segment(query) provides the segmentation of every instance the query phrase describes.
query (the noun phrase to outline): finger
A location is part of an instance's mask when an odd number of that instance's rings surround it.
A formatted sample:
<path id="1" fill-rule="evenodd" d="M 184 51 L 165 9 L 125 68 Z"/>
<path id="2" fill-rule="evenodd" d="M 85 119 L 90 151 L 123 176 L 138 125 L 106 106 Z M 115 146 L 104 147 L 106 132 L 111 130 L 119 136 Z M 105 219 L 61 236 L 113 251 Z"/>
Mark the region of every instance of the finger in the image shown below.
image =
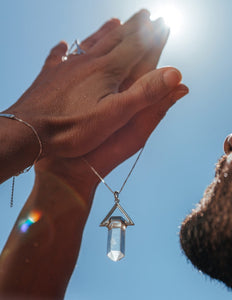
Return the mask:
<path id="1" fill-rule="evenodd" d="M 150 14 L 147 10 L 141 10 L 136 14 L 131 17 L 126 23 L 112 31 L 109 33 L 91 48 L 90 53 L 97 57 L 102 56 L 108 53 L 116 46 L 121 43 L 122 40 L 129 35 L 132 34 L 137 31 L 140 30 L 145 23 L 150 22 L 149 18 Z"/>
<path id="2" fill-rule="evenodd" d="M 156 68 L 159 61 L 159 59 L 164 47 L 167 42 L 170 32 L 170 28 L 166 26 L 166 25 L 163 19 L 161 17 L 159 20 L 158 18 L 159 24 L 159 26 L 156 26 L 155 29 L 155 42 L 153 48 L 149 54 L 148 57 L 148 61 L 154 60 L 154 68 Z"/>
<path id="3" fill-rule="evenodd" d="M 128 20 L 123 24 L 124 30 L 123 29 L 124 36 L 128 35 L 140 29 L 142 25 L 148 21 L 150 22 L 150 12 L 146 9 L 142 9 L 136 13 Z"/>
<path id="4" fill-rule="evenodd" d="M 127 134 L 134 132 L 134 143 L 132 149 L 134 153 L 144 146 L 147 140 L 156 127 L 164 117 L 169 109 L 180 99 L 186 95 L 189 91 L 185 85 L 181 84 L 177 87 L 160 101 L 160 102 L 153 105 L 136 114 L 128 124 L 126 127 L 126 130 L 123 134 L 125 140 Z"/>
<path id="5" fill-rule="evenodd" d="M 145 145 L 148 138 L 165 115 L 169 108 L 178 100 L 188 93 L 188 89 L 185 85 L 181 84 L 176 88 L 163 99 L 161 103 L 157 104 L 145 109 L 137 114 L 122 128 L 115 133 L 103 144 L 86 156 L 87 161 L 91 163 L 97 170 L 101 170 L 101 176 L 105 177 L 111 170 L 134 154 Z"/>
<path id="6" fill-rule="evenodd" d="M 121 93 L 115 94 L 110 95 L 103 99 L 99 104 L 103 106 L 103 110 L 110 111 L 110 115 L 111 119 L 114 115 L 116 118 L 120 109 L 122 112 L 121 117 L 122 123 L 125 115 L 125 119 L 130 118 L 138 112 L 148 106 L 158 103 L 173 90 L 178 86 L 182 78 L 181 74 L 177 69 L 169 67 L 158 69 L 159 70 L 154 70 L 145 75 L 134 83 L 129 89 Z"/>
<path id="7" fill-rule="evenodd" d="M 94 128 L 91 127 L 92 139 L 88 143 L 88 149 L 93 149 L 103 142 L 111 135 L 119 129 L 126 125 L 130 119 L 140 111 L 147 107 L 160 102 L 166 96 L 178 85 L 181 79 L 181 75 L 179 71 L 173 68 L 163 68 L 165 69 L 156 70 L 149 73 L 139 80 L 126 91 L 118 94 L 107 96 L 100 101 L 96 109 L 95 114 L 97 117 L 94 122 Z M 99 128 L 101 128 L 101 134 L 99 137 Z"/>
<path id="8" fill-rule="evenodd" d="M 44 71 L 48 68 L 49 68 L 53 67 L 61 62 L 62 62 L 62 56 L 64 56 L 66 54 L 67 48 L 68 47 L 66 42 L 62 41 L 60 43 L 53 48 L 51 49 L 50 53 L 47 58 L 39 74 L 32 84 L 27 90 L 28 93 L 36 88 L 36 87 L 41 81 L 41 76 L 43 76 L 43 71 Z"/>
<path id="9" fill-rule="evenodd" d="M 154 36 L 152 48 L 146 53 L 142 60 L 142 63 L 140 64 L 138 69 L 142 71 L 139 77 L 147 72 L 148 68 L 150 70 L 149 71 L 157 67 L 158 62 L 163 49 L 167 41 L 170 31 L 169 27 L 167 27 L 162 17 L 152 22 L 152 23 L 154 30 Z"/>
<path id="10" fill-rule="evenodd" d="M 150 71 L 154 70 L 157 66 L 160 56 L 168 38 L 170 30 L 169 29 L 165 24 L 163 19 L 161 18 L 160 18 L 153 22 L 154 32 L 154 37 L 153 46 L 132 69 L 129 75 L 122 83 L 119 89 L 121 91 L 122 91 L 128 88 L 139 78 Z"/>
<path id="11" fill-rule="evenodd" d="M 95 45 L 110 32 L 116 28 L 121 24 L 119 19 L 113 18 L 105 23 L 99 30 L 83 41 L 81 42 L 80 47 L 85 51 L 87 51 Z"/>
<path id="12" fill-rule="evenodd" d="M 63 41 L 62 41 L 52 49 L 50 53 L 45 62 L 43 69 L 50 68 L 51 68 L 57 65 L 62 62 L 62 57 L 66 54 L 68 47 L 67 43 Z"/>
<path id="13" fill-rule="evenodd" d="M 104 57 L 105 68 L 106 73 L 113 74 L 111 77 L 113 81 L 114 79 L 116 82 L 121 84 L 129 74 L 134 66 L 138 63 L 149 49 L 151 49 L 153 42 L 153 38 L 154 34 L 152 26 L 144 26 L 142 29 L 128 36 L 118 45 L 109 53 Z"/>

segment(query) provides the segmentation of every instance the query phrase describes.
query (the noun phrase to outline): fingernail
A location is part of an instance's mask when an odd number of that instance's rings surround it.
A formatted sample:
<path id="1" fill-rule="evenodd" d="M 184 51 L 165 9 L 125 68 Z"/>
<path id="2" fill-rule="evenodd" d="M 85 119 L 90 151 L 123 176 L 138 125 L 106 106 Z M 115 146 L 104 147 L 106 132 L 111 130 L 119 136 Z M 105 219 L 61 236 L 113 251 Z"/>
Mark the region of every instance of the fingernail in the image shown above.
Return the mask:
<path id="1" fill-rule="evenodd" d="M 232 134 L 229 134 L 226 138 L 224 142 L 224 151 L 226 154 L 230 154 L 228 153 L 232 152 Z"/>
<path id="2" fill-rule="evenodd" d="M 161 17 L 159 17 L 159 18 L 153 21 L 152 20 L 153 25 L 157 27 L 163 25 L 165 26 L 165 23 L 163 18 Z"/>
<path id="3" fill-rule="evenodd" d="M 166 71 L 163 74 L 163 78 L 164 82 L 167 87 L 172 89 L 173 88 L 177 86 L 181 80 L 182 78 L 181 74 L 178 70 L 174 69 L 170 69 Z"/>
<path id="4" fill-rule="evenodd" d="M 149 11 L 146 9 L 141 9 L 139 12 L 139 13 L 148 17 L 150 17 L 150 11 Z"/>
<path id="5" fill-rule="evenodd" d="M 158 33 L 160 35 L 166 33 L 169 29 L 166 25 L 164 19 L 161 17 L 152 22 L 153 23 L 153 27 L 156 33 Z"/>
<path id="6" fill-rule="evenodd" d="M 121 23 L 121 21 L 117 18 L 113 18 L 111 19 L 104 24 L 103 27 L 104 25 L 108 26 L 108 24 L 112 24 L 115 25 L 113 24 L 120 25 Z"/>
<path id="7" fill-rule="evenodd" d="M 173 98 L 174 102 L 175 102 L 186 95 L 187 94 L 189 93 L 189 89 L 185 86 L 180 87 L 179 89 L 177 88 L 176 92 L 174 94 Z"/>
<path id="8" fill-rule="evenodd" d="M 166 32 L 170 31 L 170 27 L 168 26 L 167 25 L 163 17 L 159 17 L 159 18 L 153 21 L 152 21 L 154 29 L 157 30 L 159 30 L 161 32 Z"/>

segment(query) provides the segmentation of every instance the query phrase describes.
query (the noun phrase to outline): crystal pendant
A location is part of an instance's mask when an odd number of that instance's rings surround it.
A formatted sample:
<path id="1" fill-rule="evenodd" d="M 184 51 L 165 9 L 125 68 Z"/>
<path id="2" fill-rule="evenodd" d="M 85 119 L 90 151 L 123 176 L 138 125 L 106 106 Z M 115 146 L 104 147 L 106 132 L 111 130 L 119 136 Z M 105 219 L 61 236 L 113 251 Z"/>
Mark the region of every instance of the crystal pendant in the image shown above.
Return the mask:
<path id="1" fill-rule="evenodd" d="M 114 191 L 115 203 L 114 205 L 107 215 L 103 220 L 100 225 L 100 226 L 104 226 L 108 228 L 108 234 L 107 251 L 107 255 L 110 259 L 114 261 L 118 261 L 124 257 L 125 255 L 125 231 L 128 225 L 129 226 L 135 225 L 129 216 L 119 203 L 119 193 Z M 119 216 L 111 216 L 114 212 L 118 208 L 123 215 L 124 215 L 125 219 L 123 217 Z"/>
<path id="2" fill-rule="evenodd" d="M 125 221 L 122 217 L 118 216 L 116 216 L 110 218 L 108 226 L 108 234 L 107 251 L 107 255 L 110 259 L 114 261 L 118 261 L 124 257 L 125 255 L 125 231 L 127 226 L 126 225 Z"/>

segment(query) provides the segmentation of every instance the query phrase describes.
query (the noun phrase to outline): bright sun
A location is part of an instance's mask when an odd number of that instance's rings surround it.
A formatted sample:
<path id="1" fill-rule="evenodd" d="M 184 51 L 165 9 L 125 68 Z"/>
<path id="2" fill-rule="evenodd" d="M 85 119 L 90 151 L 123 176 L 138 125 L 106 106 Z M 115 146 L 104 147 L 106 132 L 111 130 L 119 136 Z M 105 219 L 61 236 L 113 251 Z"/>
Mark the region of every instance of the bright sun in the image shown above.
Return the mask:
<path id="1" fill-rule="evenodd" d="M 181 13 L 176 7 L 171 5 L 167 5 L 158 9 L 156 13 L 152 14 L 151 15 L 151 19 L 153 20 L 159 17 L 163 17 L 164 20 L 167 26 L 170 27 L 171 33 L 175 34 L 179 33 L 183 24 L 183 17 Z"/>

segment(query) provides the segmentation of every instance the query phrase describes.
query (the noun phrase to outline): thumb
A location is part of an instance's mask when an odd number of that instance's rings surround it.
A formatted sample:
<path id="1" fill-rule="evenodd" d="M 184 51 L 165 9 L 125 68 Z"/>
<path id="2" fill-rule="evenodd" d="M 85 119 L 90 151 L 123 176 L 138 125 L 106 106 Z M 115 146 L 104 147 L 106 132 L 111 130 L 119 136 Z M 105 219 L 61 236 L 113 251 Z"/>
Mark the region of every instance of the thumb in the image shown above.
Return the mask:
<path id="1" fill-rule="evenodd" d="M 157 107 L 162 106 L 163 99 L 173 91 L 174 91 L 176 87 L 180 85 L 181 77 L 182 79 L 181 73 L 177 69 L 169 67 L 151 71 L 142 77 L 138 80 L 128 89 L 122 93 L 112 94 L 106 97 L 101 103 L 104 107 L 103 111 L 106 117 L 110 118 L 110 122 L 114 128 L 113 132 L 114 131 L 125 125 L 133 116 L 145 108 L 155 104 Z"/>
<path id="2" fill-rule="evenodd" d="M 62 57 L 66 54 L 68 47 L 66 42 L 62 41 L 60 43 L 53 48 L 51 49 L 50 53 L 47 58 L 43 67 L 43 69 L 51 68 L 57 65 L 62 62 Z"/>
<path id="3" fill-rule="evenodd" d="M 134 109 L 140 110 L 150 105 L 157 104 L 165 97 L 171 92 L 179 85 L 182 78 L 181 73 L 177 69 L 169 67 L 155 70 L 148 73 L 135 82 L 130 88 L 121 94 L 121 95 L 127 103 L 124 103 L 130 106 L 133 104 Z"/>
<path id="4" fill-rule="evenodd" d="M 178 95 L 174 95 L 175 89 L 179 86 L 182 77 L 180 72 L 176 68 L 167 67 L 161 69 L 155 70 L 148 73 L 135 82 L 130 88 L 123 92 L 109 95 L 100 101 L 98 108 L 98 122 L 102 124 L 104 119 L 104 121 L 107 126 L 101 126 L 102 128 L 101 135 L 104 140 L 119 129 L 127 124 L 136 114 L 153 105 L 155 105 L 157 111 L 163 111 L 162 108 L 165 102 L 165 98 L 170 94 L 174 100 L 178 100 Z"/>

